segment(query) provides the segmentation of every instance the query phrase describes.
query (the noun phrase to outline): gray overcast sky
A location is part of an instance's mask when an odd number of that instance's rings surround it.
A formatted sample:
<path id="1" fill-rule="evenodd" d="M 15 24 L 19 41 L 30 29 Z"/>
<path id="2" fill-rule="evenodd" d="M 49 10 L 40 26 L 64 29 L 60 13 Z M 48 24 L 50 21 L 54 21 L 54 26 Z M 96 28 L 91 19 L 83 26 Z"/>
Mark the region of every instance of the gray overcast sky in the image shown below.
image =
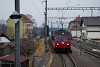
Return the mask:
<path id="1" fill-rule="evenodd" d="M 44 21 L 44 14 L 45 4 L 41 2 L 46 1 L 44 0 L 20 0 L 20 13 L 23 14 L 31 14 L 36 21 L 38 25 L 38 26 L 42 26 L 41 25 Z M 47 0 L 48 2 L 48 7 L 71 7 L 69 6 L 76 7 L 81 7 L 79 6 L 88 7 L 99 7 L 100 5 L 100 0 Z M 13 13 L 15 8 L 14 7 L 14 1 L 16 0 L 0 0 L 0 19 L 4 19 L 7 20 L 12 13 Z M 75 17 L 79 15 L 82 16 L 91 16 L 91 11 L 63 11 L 63 16 L 66 17 L 70 17 L 68 16 L 72 17 Z M 48 11 L 48 16 L 52 16 L 52 17 L 56 16 L 61 17 L 62 15 L 62 11 Z M 96 16 L 100 16 L 100 11 L 94 11 L 94 14 L 92 15 Z"/>

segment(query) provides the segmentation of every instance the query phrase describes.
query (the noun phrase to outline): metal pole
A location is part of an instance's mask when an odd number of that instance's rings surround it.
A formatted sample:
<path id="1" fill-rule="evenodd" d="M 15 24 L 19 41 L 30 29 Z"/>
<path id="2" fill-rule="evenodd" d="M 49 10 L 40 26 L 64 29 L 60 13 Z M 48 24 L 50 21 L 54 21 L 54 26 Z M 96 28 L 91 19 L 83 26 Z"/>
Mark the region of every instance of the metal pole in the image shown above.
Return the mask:
<path id="1" fill-rule="evenodd" d="M 62 24 L 62 30 L 63 28 L 63 22 Z"/>
<path id="2" fill-rule="evenodd" d="M 45 52 L 47 52 L 48 47 L 47 43 L 46 39 L 47 41 L 47 0 L 45 0 L 45 50 L 46 48 Z"/>
<path id="3" fill-rule="evenodd" d="M 20 67 L 20 22 L 19 20 L 16 24 L 15 22 L 15 67 Z M 20 0 L 15 0 L 15 9 L 20 15 Z"/>
<path id="4" fill-rule="evenodd" d="M 53 36 L 52 25 L 52 20 L 51 22 L 51 42 L 53 38 Z"/>
<path id="5" fill-rule="evenodd" d="M 77 20 L 76 22 L 76 40 L 77 38 Z"/>
<path id="6" fill-rule="evenodd" d="M 82 51 L 81 47 L 82 37 L 82 28 L 83 30 L 82 26 L 80 32 L 81 32 L 80 41 L 80 56 L 82 54 L 81 51 Z"/>
<path id="7" fill-rule="evenodd" d="M 91 16 L 93 16 L 93 8 L 91 11 Z"/>
<path id="8" fill-rule="evenodd" d="M 77 48 L 79 44 L 79 43 L 78 39 L 77 34 L 78 22 L 76 17 L 76 36 Z"/>

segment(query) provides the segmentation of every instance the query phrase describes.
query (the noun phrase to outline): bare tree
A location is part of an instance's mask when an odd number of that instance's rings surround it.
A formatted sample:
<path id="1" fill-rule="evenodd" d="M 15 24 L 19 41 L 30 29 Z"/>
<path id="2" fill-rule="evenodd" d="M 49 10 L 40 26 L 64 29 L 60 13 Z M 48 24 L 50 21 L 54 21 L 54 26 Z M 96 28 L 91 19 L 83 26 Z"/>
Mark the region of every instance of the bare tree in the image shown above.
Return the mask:
<path id="1" fill-rule="evenodd" d="M 35 20 L 32 15 L 28 14 L 25 15 L 33 22 L 33 26 L 36 27 L 37 25 L 36 21 Z"/>

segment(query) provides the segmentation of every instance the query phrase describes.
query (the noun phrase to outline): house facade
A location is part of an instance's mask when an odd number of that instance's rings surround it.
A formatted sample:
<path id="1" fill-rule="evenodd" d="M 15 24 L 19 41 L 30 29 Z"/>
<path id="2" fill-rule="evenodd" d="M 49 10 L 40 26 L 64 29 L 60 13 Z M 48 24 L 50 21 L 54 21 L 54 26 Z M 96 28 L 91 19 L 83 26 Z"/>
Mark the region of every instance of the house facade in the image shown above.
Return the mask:
<path id="1" fill-rule="evenodd" d="M 32 21 L 26 16 L 23 14 L 21 14 L 20 25 L 20 39 L 27 38 L 29 37 L 27 36 L 31 36 L 29 35 L 32 33 L 33 25 Z M 13 19 L 9 18 L 6 22 L 6 35 L 10 37 L 11 38 L 15 38 L 15 24 Z"/>
<path id="2" fill-rule="evenodd" d="M 10 39 L 14 39 L 15 37 L 15 23 L 13 19 L 9 18 L 6 22 L 6 34 Z M 23 27 L 23 22 L 24 21 L 20 20 L 20 39 L 24 38 L 23 37 L 23 32 L 24 30 L 23 29 L 24 25 Z"/>
<path id="3" fill-rule="evenodd" d="M 82 17 L 82 28 L 83 26 L 82 33 L 82 38 L 85 39 L 91 39 L 89 40 L 94 39 L 100 39 L 100 17 Z"/>
<path id="4" fill-rule="evenodd" d="M 72 21 L 70 22 L 68 28 L 71 32 L 72 33 L 72 37 L 74 37 L 75 38 L 80 36 L 81 32 L 81 25 L 80 27 L 81 21 L 81 17 L 79 16 L 77 17 Z"/>
<path id="5" fill-rule="evenodd" d="M 24 28 L 23 26 L 24 33 L 23 31 L 24 38 L 28 38 L 32 37 L 33 27 L 33 23 L 28 17 L 23 14 L 21 14 L 22 18 L 21 19 L 23 22 L 23 24 Z"/>

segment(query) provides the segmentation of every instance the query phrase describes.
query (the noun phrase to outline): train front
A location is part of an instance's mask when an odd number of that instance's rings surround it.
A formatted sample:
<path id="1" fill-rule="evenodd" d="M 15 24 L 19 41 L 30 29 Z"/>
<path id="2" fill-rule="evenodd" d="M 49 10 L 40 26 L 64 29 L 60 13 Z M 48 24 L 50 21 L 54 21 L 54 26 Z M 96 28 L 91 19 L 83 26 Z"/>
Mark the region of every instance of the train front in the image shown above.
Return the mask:
<path id="1" fill-rule="evenodd" d="M 55 38 L 54 43 L 55 50 L 62 50 L 66 51 L 71 50 L 71 35 L 70 34 L 66 34 L 62 33 L 63 34 L 56 34 L 54 40 Z"/>

